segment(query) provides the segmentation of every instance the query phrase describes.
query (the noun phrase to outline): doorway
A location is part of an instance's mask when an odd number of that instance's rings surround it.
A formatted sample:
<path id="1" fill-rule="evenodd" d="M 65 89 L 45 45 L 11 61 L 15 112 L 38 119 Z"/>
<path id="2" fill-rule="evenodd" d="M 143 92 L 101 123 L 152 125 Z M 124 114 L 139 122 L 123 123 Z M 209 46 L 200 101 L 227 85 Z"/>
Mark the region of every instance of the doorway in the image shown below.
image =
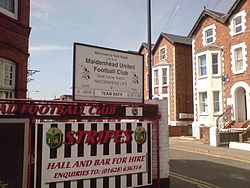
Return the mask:
<path id="1" fill-rule="evenodd" d="M 246 94 L 246 90 L 242 87 L 240 87 L 235 90 L 235 112 L 236 118 L 235 116 L 236 122 L 243 122 L 247 120 L 247 109 Z"/>

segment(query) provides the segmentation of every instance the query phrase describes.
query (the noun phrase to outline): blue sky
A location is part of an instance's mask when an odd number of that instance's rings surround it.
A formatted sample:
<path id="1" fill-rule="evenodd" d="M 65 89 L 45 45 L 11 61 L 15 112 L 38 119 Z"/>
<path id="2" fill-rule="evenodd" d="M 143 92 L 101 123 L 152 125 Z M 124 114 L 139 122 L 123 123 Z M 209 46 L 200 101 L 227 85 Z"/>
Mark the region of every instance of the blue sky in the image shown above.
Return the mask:
<path id="1" fill-rule="evenodd" d="M 34 79 L 28 83 L 28 96 L 34 99 L 53 99 L 64 94 L 72 94 L 73 62 L 73 43 L 76 42 L 127 51 L 128 50 L 138 51 L 142 42 L 147 42 L 147 0 L 74 0 L 70 1 L 66 0 L 31 0 L 31 25 L 32 29 L 30 39 L 30 48 L 29 69 L 33 69 L 41 71 L 29 78 Z M 188 35 L 194 24 L 204 7 L 221 12 L 227 12 L 235 0 L 152 0 L 152 44 L 156 41 L 161 32 L 171 33 L 184 36 Z"/>

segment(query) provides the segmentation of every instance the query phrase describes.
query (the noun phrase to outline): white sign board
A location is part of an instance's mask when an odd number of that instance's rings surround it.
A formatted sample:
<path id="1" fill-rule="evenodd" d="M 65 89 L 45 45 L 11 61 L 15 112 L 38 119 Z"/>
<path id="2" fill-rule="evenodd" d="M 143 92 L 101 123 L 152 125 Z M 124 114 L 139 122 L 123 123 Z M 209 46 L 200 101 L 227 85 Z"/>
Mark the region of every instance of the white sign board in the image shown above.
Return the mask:
<path id="1" fill-rule="evenodd" d="M 74 46 L 74 61 L 73 92 L 73 96 L 75 100 L 107 101 L 117 102 L 128 102 L 143 103 L 143 56 L 138 54 L 115 50 L 75 43 Z"/>
<path id="2" fill-rule="evenodd" d="M 95 178 L 110 176 L 122 175 L 140 173 L 147 171 L 146 166 L 146 154 L 130 154 L 119 156 L 120 155 L 108 156 L 84 157 L 75 159 L 75 158 L 64 159 L 60 160 L 56 159 L 51 159 L 47 162 L 43 164 L 44 174 L 44 182 L 48 183 L 51 182 L 69 181 L 76 180 Z"/>

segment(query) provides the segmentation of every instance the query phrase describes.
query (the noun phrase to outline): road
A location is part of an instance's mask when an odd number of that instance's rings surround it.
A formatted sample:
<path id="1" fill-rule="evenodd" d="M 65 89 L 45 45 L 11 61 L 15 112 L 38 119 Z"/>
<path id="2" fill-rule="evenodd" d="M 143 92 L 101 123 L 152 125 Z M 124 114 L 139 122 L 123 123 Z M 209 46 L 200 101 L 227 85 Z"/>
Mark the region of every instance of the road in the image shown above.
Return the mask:
<path id="1" fill-rule="evenodd" d="M 239 160 L 222 156 L 206 153 L 202 153 L 194 152 L 191 150 L 182 150 L 174 147 L 170 147 L 170 188 L 193 188 L 197 187 L 202 188 L 250 188 L 250 165 L 249 161 Z"/>

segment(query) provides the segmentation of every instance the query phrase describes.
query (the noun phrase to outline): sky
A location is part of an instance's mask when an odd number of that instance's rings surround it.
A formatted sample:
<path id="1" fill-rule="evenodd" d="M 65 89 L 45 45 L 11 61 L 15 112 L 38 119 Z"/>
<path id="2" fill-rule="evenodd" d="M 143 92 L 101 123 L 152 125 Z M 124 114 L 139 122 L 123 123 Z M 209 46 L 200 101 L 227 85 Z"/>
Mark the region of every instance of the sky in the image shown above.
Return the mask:
<path id="1" fill-rule="evenodd" d="M 42 99 L 50 100 L 66 94 L 72 95 L 73 65 L 73 43 L 76 42 L 126 51 L 130 50 L 134 51 L 138 51 L 142 43 L 147 41 L 147 4 L 148 0 L 74 0 L 70 1 L 66 0 L 31 0 L 31 12 L 30 19 L 31 31 L 29 47 L 29 70 L 38 70 L 39 72 L 30 77 L 31 81 L 28 84 L 28 91 L 27 96 L 34 99 Z M 209 9 L 225 13 L 227 13 L 235 0 L 151 0 L 151 31 L 152 29 L 151 39 L 152 43 L 155 43 L 161 32 L 170 33 L 183 36 L 188 35 L 205 6 Z"/>

